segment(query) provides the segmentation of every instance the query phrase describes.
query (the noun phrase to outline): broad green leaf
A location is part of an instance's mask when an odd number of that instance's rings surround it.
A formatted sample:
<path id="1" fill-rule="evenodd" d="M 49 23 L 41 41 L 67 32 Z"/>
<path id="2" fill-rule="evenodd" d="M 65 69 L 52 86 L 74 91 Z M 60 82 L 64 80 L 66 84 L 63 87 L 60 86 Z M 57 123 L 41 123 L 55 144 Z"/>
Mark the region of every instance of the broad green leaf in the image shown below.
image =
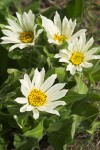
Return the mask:
<path id="1" fill-rule="evenodd" d="M 49 132 L 51 132 L 59 130 L 62 126 L 62 122 L 61 121 L 57 121 L 55 122 L 50 124 L 49 128 L 46 130 Z"/>
<path id="2" fill-rule="evenodd" d="M 67 143 L 70 143 L 72 140 L 71 136 L 71 132 L 72 120 L 70 119 L 66 120 L 63 122 L 63 127 L 59 130 L 55 132 L 53 132 L 47 133 L 49 142 L 56 150 L 63 150 L 63 146 Z"/>
<path id="3" fill-rule="evenodd" d="M 94 93 L 91 91 L 92 92 L 88 93 L 85 99 L 85 101 L 88 101 L 93 102 L 91 103 L 98 101 L 96 102 L 100 101 L 100 91 L 99 94 Z"/>
<path id="4" fill-rule="evenodd" d="M 0 150 L 5 150 L 7 145 L 3 138 L 2 139 L 0 135 Z"/>
<path id="5" fill-rule="evenodd" d="M 74 137 L 74 135 L 76 130 L 80 123 L 82 119 L 80 116 L 76 115 L 72 115 L 73 119 L 72 127 L 71 132 L 72 140 Z"/>
<path id="6" fill-rule="evenodd" d="M 88 133 L 93 134 L 94 134 L 95 131 L 100 128 L 100 122 L 99 121 L 95 121 L 95 123 L 94 121 L 90 130 L 87 130 Z"/>
<path id="7" fill-rule="evenodd" d="M 25 113 L 21 113 L 19 112 L 19 114 L 18 115 L 16 114 L 16 115 L 14 115 L 14 118 L 16 121 L 19 127 L 25 132 L 25 131 L 28 131 L 30 129 L 30 123 L 28 122 L 28 117 L 29 117 L 30 112 L 27 113 L 26 111 Z M 27 129 L 24 127 L 27 126 Z M 27 125 L 28 125 L 28 126 Z"/>
<path id="8" fill-rule="evenodd" d="M 26 133 L 23 134 L 28 137 L 38 138 L 36 139 L 41 139 L 43 135 L 43 119 L 38 125 L 37 127 L 31 130 L 26 132 Z"/>
<path id="9" fill-rule="evenodd" d="M 83 12 L 83 0 L 70 0 L 64 10 L 64 14 L 68 17 L 70 18 L 74 18 L 81 17 Z"/>
<path id="10" fill-rule="evenodd" d="M 17 134 L 14 134 L 14 144 L 17 150 L 33 150 L 35 148 L 39 148 L 38 141 L 35 139 L 29 137 L 27 138 Z"/>
<path id="11" fill-rule="evenodd" d="M 65 68 L 61 67 L 57 67 L 53 68 L 49 70 L 48 71 L 46 74 L 46 78 L 53 74 L 57 74 L 57 78 L 59 81 L 60 82 L 64 82 L 66 75 L 66 73 Z"/>
<path id="12" fill-rule="evenodd" d="M 61 99 L 64 100 L 67 104 L 72 103 L 76 101 L 78 101 L 83 99 L 87 96 L 84 94 L 79 94 L 73 91 L 71 91 L 69 90 L 64 98 Z"/>
<path id="13" fill-rule="evenodd" d="M 90 74 L 91 75 L 95 74 L 96 72 L 100 71 L 100 60 L 98 60 L 93 66 L 91 69 Z"/>
<path id="14" fill-rule="evenodd" d="M 83 100 L 84 101 L 78 101 L 73 104 L 71 110 L 72 110 L 72 114 L 74 114 L 85 117 L 85 119 L 88 119 L 88 117 L 91 121 L 91 118 L 95 118 L 98 114 L 99 113 L 97 107 L 93 105 L 91 104 L 93 103 L 89 103 Z"/>
<path id="15" fill-rule="evenodd" d="M 85 83 L 81 80 L 81 76 L 79 75 L 77 75 L 76 77 L 75 75 L 76 85 L 74 88 L 74 91 L 80 94 L 86 94 L 88 91 L 88 89 Z"/>
<path id="16" fill-rule="evenodd" d="M 9 114 L 16 115 L 20 114 L 20 107 L 22 107 L 18 104 L 14 104 L 17 102 L 12 102 L 12 104 L 9 104 L 7 105 L 8 111 L 11 113 Z"/>
<path id="17" fill-rule="evenodd" d="M 66 76 L 66 72 L 65 68 L 61 67 L 56 67 L 55 70 L 55 74 L 57 74 L 57 79 L 58 77 L 59 82 L 64 82 Z"/>
<path id="18" fill-rule="evenodd" d="M 16 59 L 14 60 L 21 59 L 23 56 L 20 51 L 17 51 L 15 50 L 10 52 L 9 51 L 8 56 L 12 59 Z"/>

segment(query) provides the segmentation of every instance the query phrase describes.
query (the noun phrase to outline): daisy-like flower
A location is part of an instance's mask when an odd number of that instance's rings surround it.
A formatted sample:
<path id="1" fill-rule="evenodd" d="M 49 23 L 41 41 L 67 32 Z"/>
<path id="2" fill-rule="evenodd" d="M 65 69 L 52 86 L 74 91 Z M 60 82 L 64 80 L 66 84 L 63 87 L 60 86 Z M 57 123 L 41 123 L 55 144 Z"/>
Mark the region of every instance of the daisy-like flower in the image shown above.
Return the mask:
<path id="1" fill-rule="evenodd" d="M 28 13 L 24 12 L 22 15 L 18 13 L 16 13 L 17 17 L 15 20 L 13 20 L 8 18 L 7 20 L 9 25 L 7 25 L 6 24 L 5 29 L 2 30 L 2 31 L 5 36 L 0 39 L 4 40 L 0 43 L 2 44 L 6 44 L 11 43 L 14 45 L 10 47 L 9 51 L 11 51 L 17 47 L 20 47 L 18 48 L 22 49 L 30 45 L 33 46 L 35 43 L 35 41 L 39 35 L 43 30 L 41 29 L 37 31 L 36 32 L 37 24 L 35 24 L 34 19 L 35 21 L 35 17 L 31 10 L 30 9 Z"/>
<path id="2" fill-rule="evenodd" d="M 15 99 L 16 102 L 22 104 L 24 104 L 24 106 L 20 108 L 20 112 L 31 111 L 33 111 L 33 115 L 34 119 L 37 119 L 39 116 L 39 111 L 43 111 L 54 114 L 59 115 L 59 113 L 55 108 L 60 105 L 64 105 L 67 104 L 63 101 L 59 101 L 57 100 L 65 96 L 68 90 L 62 89 L 65 85 L 65 83 L 60 83 L 53 85 L 57 76 L 56 74 L 51 75 L 48 79 L 44 81 L 45 73 L 44 67 L 39 73 L 38 69 L 35 70 L 34 75 L 32 81 L 30 79 L 28 75 L 26 74 L 24 75 L 24 79 L 22 79 L 20 80 L 21 84 L 21 91 L 24 96 L 25 97 L 19 97 Z"/>
<path id="3" fill-rule="evenodd" d="M 61 51 L 59 53 L 55 55 L 55 58 L 60 58 L 59 61 L 59 62 L 63 62 L 67 63 L 67 67 L 66 69 L 68 72 L 69 70 L 71 74 L 74 75 L 76 71 L 82 71 L 82 67 L 87 68 L 89 68 L 93 66 L 93 65 L 90 61 L 93 59 L 99 59 L 100 57 L 100 55 L 94 55 L 94 54 L 97 50 L 99 48 L 91 48 L 90 50 L 90 48 L 92 45 L 94 41 L 92 37 L 88 42 L 86 42 L 86 38 L 85 34 L 82 34 L 78 40 L 78 38 L 74 39 L 74 41 L 68 43 L 68 49 L 59 50 Z"/>
<path id="4" fill-rule="evenodd" d="M 77 37 L 79 37 L 81 33 L 85 32 L 87 30 L 83 29 L 79 30 L 77 33 L 73 34 L 76 24 L 76 20 L 72 21 L 72 19 L 68 20 L 65 15 L 64 19 L 63 17 L 62 23 L 59 15 L 56 11 L 54 18 L 54 21 L 51 20 L 46 18 L 47 17 L 41 16 L 42 20 L 42 25 L 46 31 L 47 33 L 48 41 L 49 43 L 53 43 L 58 45 L 62 44 L 64 40 L 68 42 L 68 41 L 72 40 Z"/>

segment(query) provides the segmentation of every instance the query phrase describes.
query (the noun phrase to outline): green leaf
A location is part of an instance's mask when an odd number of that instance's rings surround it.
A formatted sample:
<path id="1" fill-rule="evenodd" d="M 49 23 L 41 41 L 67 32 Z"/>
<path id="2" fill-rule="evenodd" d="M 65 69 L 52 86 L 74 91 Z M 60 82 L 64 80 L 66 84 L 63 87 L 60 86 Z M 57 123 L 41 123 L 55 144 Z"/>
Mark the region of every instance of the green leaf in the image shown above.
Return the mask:
<path id="1" fill-rule="evenodd" d="M 92 68 L 90 74 L 91 75 L 92 75 L 98 72 L 99 70 L 100 72 L 100 60 L 98 60 Z"/>
<path id="2" fill-rule="evenodd" d="M 38 148 L 39 147 L 37 139 L 34 139 L 29 137 L 27 138 L 17 134 L 14 134 L 14 144 L 17 150 L 33 150 L 34 148 Z"/>
<path id="3" fill-rule="evenodd" d="M 59 82 L 64 82 L 66 76 L 66 72 L 65 68 L 61 67 L 56 67 L 55 70 L 55 74 L 57 74 L 57 79 L 58 77 Z"/>
<path id="4" fill-rule="evenodd" d="M 72 140 L 74 137 L 74 135 L 76 130 L 80 123 L 82 119 L 80 116 L 76 115 L 72 115 L 73 119 L 72 127 L 71 132 Z"/>
<path id="5" fill-rule="evenodd" d="M 95 118 L 98 114 L 98 110 L 96 106 L 92 105 L 92 104 L 87 102 L 83 100 L 83 101 L 78 102 L 80 101 L 78 101 L 73 104 L 71 110 L 72 110 L 72 114 L 77 114 L 77 115 L 85 117 L 85 120 L 87 118 L 88 120 L 88 117 L 91 121 L 91 118 Z"/>
<path id="6" fill-rule="evenodd" d="M 71 142 L 72 141 L 71 134 L 72 119 L 67 119 L 69 120 L 65 120 L 63 123 L 63 127 L 59 130 L 55 132 L 51 132 L 47 134 L 48 136 L 49 143 L 57 150 L 63 150 L 63 146 L 67 143 Z"/>
<path id="7" fill-rule="evenodd" d="M 79 94 L 73 91 L 71 91 L 69 90 L 64 98 L 61 99 L 64 100 L 67 104 L 72 103 L 76 101 L 78 101 L 83 99 L 87 96 L 84 94 Z"/>
<path id="8" fill-rule="evenodd" d="M 30 11 L 28 10 L 31 10 L 35 13 L 39 12 L 40 8 L 40 3 L 41 5 L 40 1 L 41 2 L 40 0 L 33 0 L 35 1 L 31 1 L 30 6 L 29 4 L 26 8 L 26 10 Z"/>
<path id="9" fill-rule="evenodd" d="M 33 137 L 34 138 L 41 139 L 43 135 L 43 121 L 45 120 L 42 120 L 38 125 L 37 127 L 25 133 L 24 135 L 28 137 Z"/>
<path id="10" fill-rule="evenodd" d="M 95 122 L 97 121 L 93 122 L 92 126 L 90 130 L 87 130 L 88 133 L 93 134 L 94 134 L 95 131 L 100 128 L 100 122 L 99 121 Z"/>
<path id="11" fill-rule="evenodd" d="M 93 102 L 91 103 L 98 101 L 96 102 L 100 101 L 100 93 L 99 91 L 99 95 L 95 93 L 94 94 L 92 90 L 90 93 L 88 93 L 85 99 L 85 101 L 88 101 Z"/>
<path id="12" fill-rule="evenodd" d="M 61 121 L 57 121 L 55 122 L 50 124 L 50 125 L 47 130 L 49 132 L 51 132 L 59 130 L 62 126 L 62 122 Z"/>
<path id="13" fill-rule="evenodd" d="M 66 72 L 65 68 L 61 67 L 55 67 L 57 68 L 53 68 L 49 70 L 48 71 L 46 74 L 46 78 L 53 74 L 57 74 L 57 78 L 59 81 L 60 82 L 64 82 L 66 76 Z"/>
<path id="14" fill-rule="evenodd" d="M 46 10 L 42 12 L 42 15 L 48 17 L 46 18 L 51 18 L 54 12 L 57 11 L 58 7 L 57 9 L 57 6 L 50 6 L 50 7 L 46 9 Z"/>
<path id="15" fill-rule="evenodd" d="M 76 75 L 75 78 L 76 82 L 76 86 L 74 87 L 74 91 L 80 94 L 86 94 L 88 91 L 88 89 L 85 83 L 81 80 L 81 76 L 80 75 Z"/>
<path id="16" fill-rule="evenodd" d="M 67 5 L 65 9 L 64 8 L 64 13 L 67 17 L 72 18 L 74 18 L 81 17 L 83 12 L 83 0 L 70 0 Z"/>
<path id="17" fill-rule="evenodd" d="M 2 139 L 0 135 L 0 150 L 5 150 L 7 145 L 6 144 L 3 138 Z"/>
<path id="18" fill-rule="evenodd" d="M 0 132 L 2 129 L 2 124 L 0 124 Z"/>

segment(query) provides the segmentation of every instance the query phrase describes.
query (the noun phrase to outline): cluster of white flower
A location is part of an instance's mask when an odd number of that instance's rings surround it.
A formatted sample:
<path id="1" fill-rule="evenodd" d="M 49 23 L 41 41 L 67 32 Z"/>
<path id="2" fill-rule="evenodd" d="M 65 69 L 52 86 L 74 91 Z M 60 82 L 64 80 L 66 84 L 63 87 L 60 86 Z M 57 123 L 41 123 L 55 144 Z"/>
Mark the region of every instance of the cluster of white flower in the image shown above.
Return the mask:
<path id="1" fill-rule="evenodd" d="M 54 21 L 51 20 L 41 15 L 42 23 L 42 29 L 37 30 L 37 26 L 38 26 L 35 22 L 35 17 L 31 10 L 27 13 L 25 11 L 22 15 L 18 13 L 16 13 L 17 17 L 15 20 L 11 19 L 7 19 L 9 25 L 6 25 L 4 29 L 2 31 L 4 35 L 1 39 L 4 40 L 0 43 L 5 44 L 9 44 L 7 43 L 14 44 L 10 47 L 9 51 L 11 51 L 16 48 L 18 47 L 18 48 L 22 49 L 28 46 L 34 46 L 36 40 L 39 36 L 43 29 L 45 30 L 47 34 L 48 42 L 51 43 L 59 45 L 63 44 L 63 42 L 67 42 L 68 46 L 66 46 L 66 49 L 61 49 L 58 54 L 57 54 L 53 57 L 58 58 L 59 58 L 59 62 L 63 62 L 66 63 L 66 70 L 71 72 L 69 73 L 73 75 L 74 75 L 76 71 L 82 71 L 82 67 L 87 68 L 92 67 L 93 65 L 90 61 L 93 59 L 99 59 L 100 57 L 99 55 L 94 55 L 94 54 L 97 50 L 97 48 L 89 48 L 92 46 L 93 42 L 93 38 L 91 38 L 87 43 L 86 40 L 86 33 L 85 35 L 86 30 L 82 29 L 77 32 L 73 34 L 76 24 L 76 20 L 72 21 L 72 19 L 68 20 L 65 16 L 62 21 L 62 23 L 59 15 L 56 11 L 56 13 L 54 17 Z M 44 67 L 40 72 L 36 69 L 35 68 L 34 75 L 32 81 L 30 79 L 28 75 L 26 74 L 24 75 L 24 79 L 20 79 L 21 85 L 21 91 L 24 96 L 25 97 L 20 97 L 15 100 L 16 102 L 21 104 L 25 104 L 24 106 L 20 108 L 20 112 L 31 111 L 33 111 L 33 116 L 36 120 L 39 116 L 39 111 L 45 111 L 54 114 L 59 115 L 59 113 L 55 108 L 60 105 L 64 105 L 67 104 L 63 101 L 56 101 L 59 99 L 65 96 L 68 90 L 64 89 L 65 83 L 60 83 L 53 85 L 57 76 L 56 74 L 51 75 L 46 81 L 44 81 L 45 73 Z"/>
<path id="2" fill-rule="evenodd" d="M 41 16 L 42 20 L 42 24 L 47 33 L 48 41 L 49 43 L 53 43 L 59 45 L 63 44 L 64 41 L 67 41 L 68 45 L 69 46 L 65 48 L 67 49 L 61 49 L 59 53 L 55 55 L 55 58 L 60 58 L 59 61 L 59 62 L 63 62 L 67 64 L 66 70 L 71 72 L 69 73 L 73 75 L 74 75 L 76 71 L 82 71 L 82 67 L 87 68 L 89 68 L 93 66 L 93 64 L 87 61 L 89 61 L 93 59 L 99 59 L 100 57 L 99 55 L 94 55 L 98 48 L 90 48 L 92 45 L 94 41 L 92 37 L 86 44 L 86 33 L 85 35 L 86 30 L 84 29 L 79 30 L 77 33 L 73 34 L 76 24 L 76 20 L 74 21 L 71 20 L 73 19 L 68 20 L 65 16 L 61 23 L 61 20 L 59 15 L 56 11 L 56 13 L 54 17 L 54 22 L 47 18 L 43 16 Z"/>

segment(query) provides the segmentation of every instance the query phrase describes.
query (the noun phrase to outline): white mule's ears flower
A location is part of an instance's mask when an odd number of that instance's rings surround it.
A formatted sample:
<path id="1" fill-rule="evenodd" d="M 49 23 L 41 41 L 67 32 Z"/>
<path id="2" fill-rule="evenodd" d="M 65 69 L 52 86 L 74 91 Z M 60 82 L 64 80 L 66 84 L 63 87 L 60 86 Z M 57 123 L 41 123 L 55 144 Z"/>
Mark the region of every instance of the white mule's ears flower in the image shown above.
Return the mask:
<path id="1" fill-rule="evenodd" d="M 64 40 L 68 42 L 69 41 L 74 39 L 75 38 L 80 36 L 80 34 L 86 31 L 86 29 L 82 29 L 77 32 L 78 33 L 73 34 L 76 24 L 76 20 L 72 21 L 72 19 L 68 20 L 65 15 L 64 19 L 63 17 L 62 23 L 60 17 L 58 13 L 59 12 L 56 12 L 54 17 L 54 21 L 51 20 L 41 15 L 42 21 L 42 25 L 46 31 L 47 32 L 48 42 L 51 43 L 58 44 L 58 45 L 62 44 L 62 43 Z"/>
<path id="2" fill-rule="evenodd" d="M 65 85 L 65 83 L 60 83 L 53 85 L 57 76 L 56 74 L 51 75 L 46 81 L 44 81 L 45 73 L 44 67 L 39 73 L 38 69 L 35 70 L 34 75 L 32 81 L 30 79 L 28 75 L 26 74 L 24 75 L 24 79 L 22 79 L 20 80 L 21 84 L 21 91 L 24 96 L 25 97 L 19 97 L 15 99 L 16 102 L 24 105 L 24 106 L 20 108 L 20 112 L 31 111 L 33 112 L 33 116 L 35 120 L 36 119 L 39 117 L 39 111 L 44 111 L 53 114 L 59 115 L 59 113 L 55 108 L 60 105 L 64 105 L 67 104 L 63 101 L 61 101 L 57 100 L 65 96 L 68 90 L 63 89 L 63 88 Z"/>
<path id="3" fill-rule="evenodd" d="M 100 55 L 96 55 L 94 54 L 97 50 L 99 48 L 91 48 L 90 50 L 90 48 L 92 45 L 94 40 L 93 39 L 92 37 L 87 43 L 86 41 L 86 37 L 85 32 L 83 35 L 82 33 L 79 39 L 77 38 L 73 40 L 74 41 L 68 43 L 68 49 L 64 49 L 60 50 L 60 52 L 54 56 L 56 57 L 54 58 L 59 58 L 59 62 L 63 62 L 68 64 L 67 65 L 66 70 L 71 72 L 69 73 L 73 75 L 74 75 L 76 71 L 82 71 L 82 67 L 87 68 L 89 68 L 93 66 L 93 65 L 90 61 L 94 59 L 99 59 L 100 57 Z"/>
<path id="4" fill-rule="evenodd" d="M 10 43 L 14 45 L 10 47 L 9 51 L 11 51 L 16 48 L 18 47 L 18 48 L 22 49 L 30 45 L 34 46 L 33 45 L 35 44 L 35 40 L 37 39 L 39 35 L 43 30 L 41 29 L 37 31 L 36 32 L 37 27 L 37 23 L 36 25 L 34 21 L 35 19 L 35 17 L 31 10 L 30 9 L 28 13 L 24 12 L 22 15 L 18 13 L 16 13 L 17 16 L 16 21 L 8 18 L 7 20 L 9 25 L 7 25 L 6 24 L 5 29 L 2 30 L 2 31 L 5 36 L 0 39 L 4 40 L 0 43 L 2 44 L 6 44 Z"/>

